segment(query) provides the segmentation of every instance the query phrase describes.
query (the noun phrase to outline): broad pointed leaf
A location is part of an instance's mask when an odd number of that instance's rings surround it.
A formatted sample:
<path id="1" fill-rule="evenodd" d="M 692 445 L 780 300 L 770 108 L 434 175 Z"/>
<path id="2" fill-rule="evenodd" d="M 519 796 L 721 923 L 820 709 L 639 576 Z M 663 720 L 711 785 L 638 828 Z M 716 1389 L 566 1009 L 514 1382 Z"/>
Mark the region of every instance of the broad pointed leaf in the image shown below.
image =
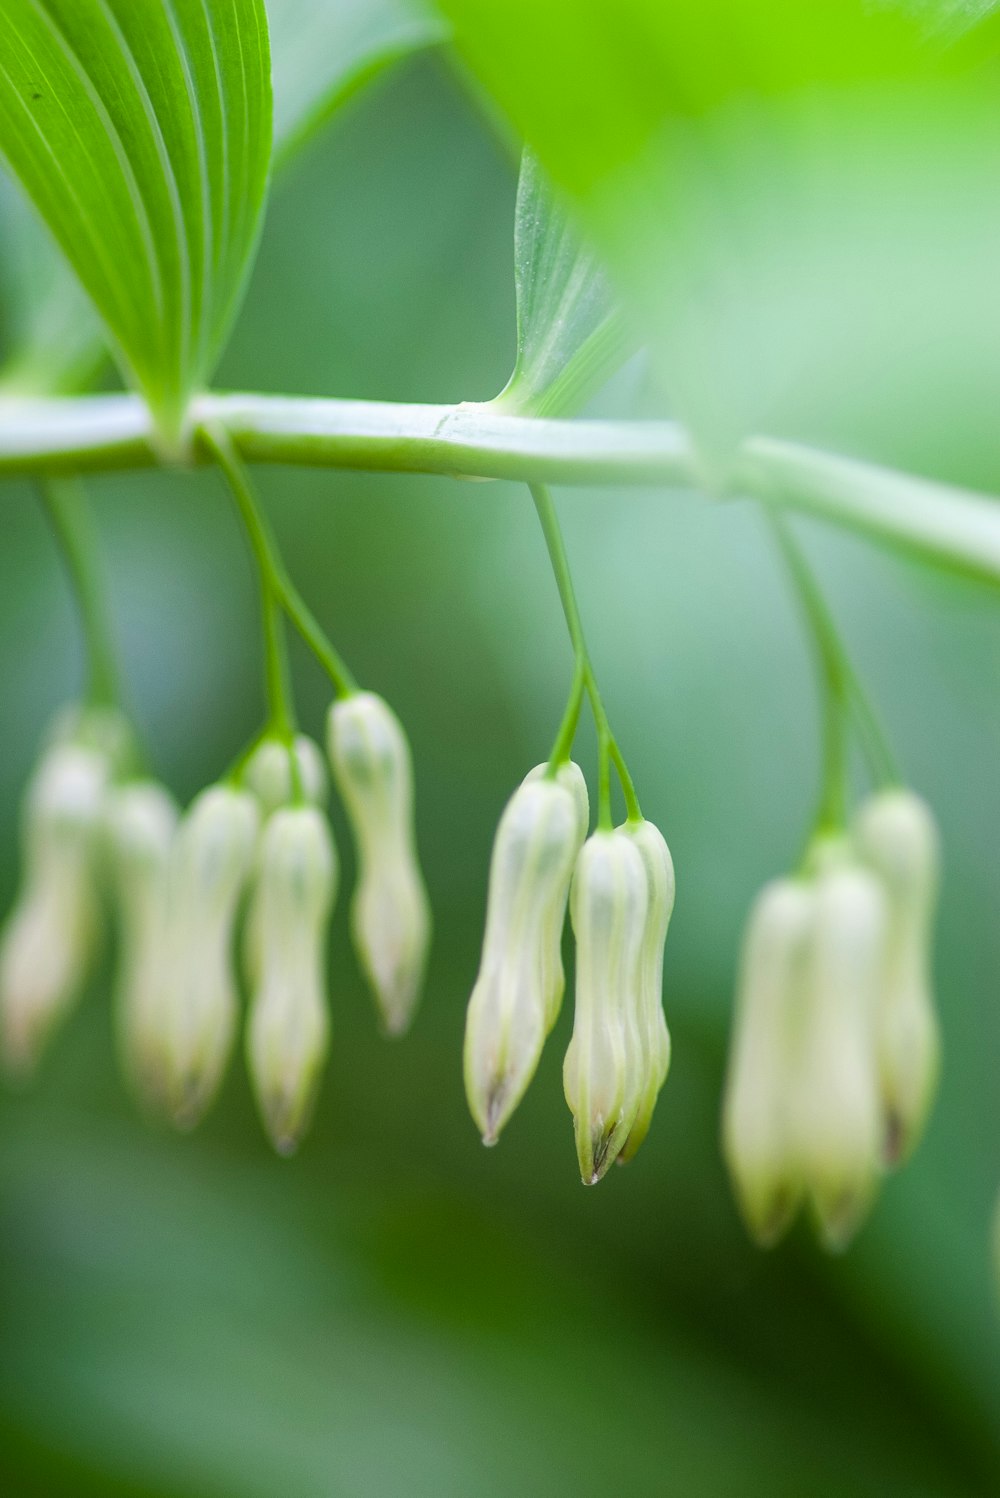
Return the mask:
<path id="1" fill-rule="evenodd" d="M 554 415 L 575 408 L 613 373 L 630 350 L 628 329 L 602 264 L 582 238 L 569 210 L 553 191 L 535 155 L 526 149 L 522 158 L 515 214 L 515 279 L 517 306 L 517 352 L 515 368 L 508 385 L 493 404 L 523 414 Z"/>
<path id="2" fill-rule="evenodd" d="M 1000 308 L 996 276 L 1000 237 L 1000 102 L 995 75 L 1000 19 L 993 5 L 970 0 L 671 0 L 502 0 L 438 0 L 464 57 L 576 208 L 651 348 L 666 406 L 694 431 L 704 456 L 725 471 L 740 440 L 759 430 L 865 453 L 882 462 L 940 471 L 991 488 L 1000 472 Z"/>
<path id="3" fill-rule="evenodd" d="M 280 160 L 310 135 L 340 103 L 391 62 L 441 41 L 448 31 L 443 21 L 420 0 L 267 0 L 273 56 L 275 108 L 274 132 L 276 157 Z"/>
<path id="4" fill-rule="evenodd" d="M 270 161 L 272 112 L 268 39 L 263 0 L 4 0 L 0 80 L 0 149 L 40 211 L 100 313 L 127 374 L 148 399 L 166 445 L 181 445 L 189 397 L 206 381 L 230 328 L 258 236 Z"/>

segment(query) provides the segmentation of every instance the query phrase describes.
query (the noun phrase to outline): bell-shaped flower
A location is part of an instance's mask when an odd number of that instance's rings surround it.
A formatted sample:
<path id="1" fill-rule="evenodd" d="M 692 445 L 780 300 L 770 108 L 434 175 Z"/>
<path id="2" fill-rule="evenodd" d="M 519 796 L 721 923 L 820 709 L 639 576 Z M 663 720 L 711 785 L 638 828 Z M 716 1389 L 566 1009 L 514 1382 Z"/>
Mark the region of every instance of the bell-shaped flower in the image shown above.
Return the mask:
<path id="1" fill-rule="evenodd" d="M 671 1042 L 663 1007 L 663 971 L 664 949 L 674 904 L 676 886 L 673 862 L 665 839 L 653 823 L 643 819 L 625 823 L 621 831 L 633 841 L 641 856 L 646 873 L 648 906 L 640 957 L 637 1025 L 639 1040 L 638 1067 L 642 1077 L 641 1098 L 638 1112 L 625 1142 L 617 1157 L 619 1163 L 625 1164 L 634 1157 L 649 1131 L 657 1098 L 667 1078 L 671 1055 Z"/>
<path id="2" fill-rule="evenodd" d="M 884 1154 L 887 1164 L 896 1164 L 911 1152 L 923 1129 L 937 1083 L 940 1055 L 940 1036 L 932 993 L 931 948 L 939 879 L 939 839 L 932 814 L 925 801 L 901 787 L 872 795 L 860 808 L 854 828 L 858 849 L 882 882 L 888 905 L 888 937 L 877 1019 L 878 1062 L 885 1120 Z"/>
<path id="3" fill-rule="evenodd" d="M 570 899 L 570 913 L 577 946 L 574 1031 L 564 1064 L 564 1093 L 573 1116 L 579 1165 L 584 1184 L 595 1184 L 613 1163 L 633 1127 L 642 1102 L 645 1079 L 639 1060 L 641 1048 L 638 1018 L 641 1007 L 643 942 L 648 920 L 648 878 L 644 861 L 634 839 L 621 829 L 596 832 L 586 841 L 577 859 Z"/>
<path id="4" fill-rule="evenodd" d="M 162 1104 L 166 1065 L 162 1049 L 164 1029 L 157 1007 L 164 995 L 162 978 L 168 961 L 167 934 L 168 885 L 172 846 L 178 820 L 177 804 L 163 786 L 153 781 L 134 781 L 110 792 L 105 818 L 110 867 L 116 891 L 119 922 L 119 944 L 116 1004 L 119 1048 L 125 1072 L 139 1097 L 148 1104 Z"/>
<path id="5" fill-rule="evenodd" d="M 172 847 L 167 916 L 167 958 L 162 977 L 164 990 L 154 1009 L 162 1027 L 162 1052 L 165 1058 L 167 1106 L 177 1126 L 187 1128 L 196 1124 L 217 1090 L 232 1044 L 237 1006 L 232 948 L 237 909 L 253 864 L 260 818 L 256 801 L 250 793 L 220 783 L 200 793 L 181 821 Z"/>
<path id="6" fill-rule="evenodd" d="M 757 897 L 744 933 L 737 985 L 735 1021 L 723 1105 L 723 1148 L 734 1190 L 749 1232 L 764 1247 L 780 1238 L 796 1212 L 803 1192 L 796 1133 L 797 1072 L 810 977 L 811 943 L 816 907 L 815 887 L 809 881 L 786 878 L 769 883 Z"/>
<path id="7" fill-rule="evenodd" d="M 14 1074 L 31 1072 L 52 1030 L 77 999 L 91 963 L 97 939 L 99 913 L 95 874 L 97 843 L 109 772 L 109 760 L 98 750 L 58 739 L 45 753 L 28 789 L 22 822 L 23 878 L 16 902 L 0 934 L 0 1035 L 5 1063 Z"/>
<path id="8" fill-rule="evenodd" d="M 882 1139 L 882 1118 L 876 1046 L 876 1023 L 887 931 L 886 900 L 877 877 L 856 863 L 833 861 L 818 874 L 815 890 L 815 917 L 807 978 L 802 1054 L 796 1098 L 797 1147 L 804 1178 L 822 1235 L 832 1249 L 845 1246 L 868 1208 L 877 1183 Z"/>
<path id="9" fill-rule="evenodd" d="M 417 855 L 414 826 L 412 762 L 407 738 L 395 714 L 381 698 L 369 692 L 357 692 L 333 704 L 328 718 L 328 750 L 336 782 L 345 805 L 357 853 L 358 877 L 351 905 L 351 929 L 358 960 L 372 988 L 386 1033 L 400 1034 L 407 1029 L 420 994 L 429 951 L 432 918 Z"/>
<path id="10" fill-rule="evenodd" d="M 546 1037 L 559 1010 L 564 984 L 560 947 L 572 870 L 586 832 L 578 793 L 576 773 L 564 766 L 556 779 L 529 775 L 506 804 L 495 837 L 489 874 L 485 934 L 479 971 L 468 1006 L 464 1053 L 465 1086 L 470 1110 L 486 1144 L 494 1144 L 534 1076 Z"/>
<path id="11" fill-rule="evenodd" d="M 263 1122 L 277 1150 L 285 1155 L 295 1149 L 309 1122 L 320 1072 L 328 1050 L 329 1024 L 325 979 L 326 938 L 335 897 L 338 871 L 334 843 L 324 815 L 314 808 L 298 806 L 277 811 L 267 822 L 262 836 L 254 898 L 258 919 L 260 971 L 252 994 L 247 1033 L 248 1065 Z"/>
<path id="12" fill-rule="evenodd" d="M 298 734 L 291 745 L 274 736 L 265 737 L 254 748 L 243 767 L 242 782 L 258 799 L 263 815 L 267 817 L 280 808 L 299 800 L 318 806 L 324 805 L 328 796 L 328 776 L 322 751 L 314 740 L 303 734 Z"/>

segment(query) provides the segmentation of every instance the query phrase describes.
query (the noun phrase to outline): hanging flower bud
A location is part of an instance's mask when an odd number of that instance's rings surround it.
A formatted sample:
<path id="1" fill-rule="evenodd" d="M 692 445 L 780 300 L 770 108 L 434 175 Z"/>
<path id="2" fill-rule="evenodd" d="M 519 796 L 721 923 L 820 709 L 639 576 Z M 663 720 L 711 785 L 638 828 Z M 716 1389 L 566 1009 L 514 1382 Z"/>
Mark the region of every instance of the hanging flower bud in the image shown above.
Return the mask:
<path id="1" fill-rule="evenodd" d="M 517 789 L 502 814 L 494 842 L 489 877 L 485 935 L 479 972 L 469 1003 L 465 1033 L 464 1070 L 468 1105 L 487 1145 L 495 1143 L 534 1075 L 546 1037 L 559 1010 L 564 984 L 560 947 L 572 870 L 585 833 L 575 767 L 564 766 L 557 779 L 528 777 Z"/>
<path id="2" fill-rule="evenodd" d="M 292 747 L 278 738 L 270 737 L 263 739 L 252 752 L 243 770 L 243 783 L 258 798 L 264 817 L 296 801 L 296 791 L 310 805 L 323 806 L 328 796 L 327 771 L 321 750 L 314 740 L 301 734 L 296 736 Z M 294 751 L 294 774 L 292 755 Z"/>
<path id="3" fill-rule="evenodd" d="M 179 813 L 171 795 L 157 782 L 132 782 L 111 793 L 106 814 L 107 837 L 118 902 L 120 947 L 116 997 L 119 1046 L 126 1073 L 139 1096 L 148 1103 L 161 1103 L 165 1064 L 162 1048 L 163 1025 L 156 1008 L 163 996 L 162 978 L 167 961 L 167 910 L 170 858 Z"/>
<path id="4" fill-rule="evenodd" d="M 931 940 L 939 877 L 938 835 L 930 809 L 918 796 L 901 788 L 872 795 L 860 809 L 855 828 L 859 849 L 882 882 L 888 902 L 888 931 L 881 997 L 877 1013 L 878 1062 L 885 1120 L 884 1152 L 887 1164 L 896 1164 L 911 1152 L 923 1129 L 936 1086 L 939 1067 L 940 1039 L 931 986 Z"/>
<path id="5" fill-rule="evenodd" d="M 58 742 L 45 753 L 27 793 L 22 834 L 24 877 L 17 901 L 0 935 L 0 1027 L 5 1062 L 12 1072 L 26 1073 L 32 1070 L 51 1031 L 77 999 L 93 956 L 98 928 L 98 908 L 94 872 L 96 841 L 108 777 L 108 762 L 100 752 L 71 742 Z"/>
<path id="6" fill-rule="evenodd" d="M 648 874 L 636 843 L 622 828 L 609 832 L 599 831 L 587 840 L 577 860 L 569 903 L 577 947 L 574 1031 L 564 1064 L 564 1089 L 574 1120 L 578 1158 L 584 1184 L 595 1184 L 613 1163 L 636 1121 L 646 1080 L 638 1063 L 641 1046 L 638 1025 L 643 944 L 648 918 Z"/>
<path id="7" fill-rule="evenodd" d="M 803 1173 L 823 1236 L 831 1248 L 844 1247 L 859 1224 L 873 1196 L 877 1180 L 882 1130 L 876 1049 L 876 1015 L 886 940 L 886 906 L 880 884 L 871 873 L 853 864 L 833 863 L 821 872 L 816 883 L 816 911 L 808 977 L 802 1064 L 796 1105 L 798 1146 Z"/>
<path id="8" fill-rule="evenodd" d="M 239 901 L 252 866 L 260 816 L 251 794 L 218 784 L 202 792 L 182 819 L 173 846 L 169 876 L 167 943 L 168 958 L 163 976 L 164 992 L 155 1009 L 163 1029 L 162 1051 L 166 1062 L 166 1093 L 171 1114 L 179 1127 L 191 1127 L 198 1121 L 216 1091 L 231 1048 L 236 1012 L 236 997 L 232 958 L 233 930 Z"/>
<path id="9" fill-rule="evenodd" d="M 262 1118 L 276 1149 L 285 1155 L 295 1149 L 309 1122 L 319 1073 L 327 1052 L 329 1025 L 325 987 L 325 942 L 336 893 L 337 865 L 333 841 L 325 817 L 314 808 L 296 807 L 277 811 L 267 822 L 262 838 L 254 899 L 258 917 L 260 975 L 252 997 L 247 1036 L 248 1064 Z"/>
<path id="10" fill-rule="evenodd" d="M 326 764 L 319 746 L 306 735 L 296 735 L 293 747 L 277 738 L 265 738 L 253 750 L 243 770 L 243 783 L 256 797 L 264 818 L 268 817 L 280 808 L 294 804 L 299 796 L 309 805 L 322 806 L 327 802 L 329 791 Z M 254 891 L 245 917 L 242 940 L 244 968 L 251 986 L 257 983 L 261 971 L 258 899 Z"/>
<path id="11" fill-rule="evenodd" d="M 781 1236 L 797 1211 L 802 1192 L 800 1163 L 797 1157 L 795 1104 L 800 1040 L 807 997 L 808 968 L 816 902 L 814 886 L 804 880 L 784 879 L 767 884 L 753 905 L 743 942 L 737 988 L 735 1022 L 723 1107 L 723 1148 L 734 1189 L 749 1232 L 763 1246 L 770 1246 Z"/>
<path id="12" fill-rule="evenodd" d="M 565 989 L 565 977 L 562 958 L 562 934 L 564 927 L 569 884 L 561 906 L 554 906 L 548 911 L 549 929 L 543 936 L 541 942 L 541 953 L 544 966 L 541 980 L 543 989 L 548 996 L 548 1009 L 546 1019 L 546 1035 L 550 1032 L 558 1017 Z M 557 768 L 555 781 L 572 795 L 578 813 L 578 837 L 576 851 L 582 846 L 589 828 L 590 810 L 586 780 L 580 767 L 574 761 L 567 761 Z M 533 783 L 548 778 L 549 762 L 544 762 L 530 770 L 523 783 Z"/>
<path id="13" fill-rule="evenodd" d="M 337 785 L 342 796 L 354 836 L 358 862 L 358 880 L 351 904 L 352 935 L 358 959 L 372 987 L 387 1033 L 400 1035 L 409 1025 L 421 989 L 432 931 L 429 904 L 417 857 L 413 816 L 413 777 L 409 747 L 401 725 L 389 706 L 375 694 L 361 691 L 333 704 L 328 719 L 328 749 Z"/>
<path id="14" fill-rule="evenodd" d="M 617 1159 L 622 1165 L 633 1158 L 648 1133 L 658 1095 L 666 1080 L 670 1065 L 671 1043 L 663 1008 L 663 969 L 664 949 L 675 897 L 675 877 L 673 863 L 666 841 L 655 825 L 644 820 L 625 824 L 620 830 L 633 841 L 641 856 L 646 874 L 648 909 L 640 956 L 637 1024 L 640 1050 L 636 1061 L 642 1080 L 641 1097 L 638 1113 Z"/>

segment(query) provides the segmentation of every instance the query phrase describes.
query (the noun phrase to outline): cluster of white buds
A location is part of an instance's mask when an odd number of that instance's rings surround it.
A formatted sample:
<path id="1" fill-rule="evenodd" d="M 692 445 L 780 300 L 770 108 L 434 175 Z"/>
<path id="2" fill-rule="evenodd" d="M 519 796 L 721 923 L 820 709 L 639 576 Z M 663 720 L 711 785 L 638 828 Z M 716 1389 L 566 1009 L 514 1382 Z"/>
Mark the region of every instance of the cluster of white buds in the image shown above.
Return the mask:
<path id="1" fill-rule="evenodd" d="M 159 783 L 130 777 L 131 735 L 121 715 L 89 711 L 64 714 L 31 782 L 24 815 L 25 876 L 22 891 L 0 937 L 0 1037 L 8 1069 L 25 1072 L 35 1063 L 46 1037 L 77 996 L 87 975 L 100 932 L 105 892 L 114 900 L 119 941 L 115 1021 L 123 1067 L 140 1100 L 185 1129 L 197 1123 L 216 1093 L 233 1049 L 240 1018 L 236 954 L 242 917 L 242 950 L 249 1000 L 245 1047 L 250 1075 L 266 1130 L 280 1153 L 294 1150 L 308 1124 L 329 1039 L 325 945 L 338 885 L 338 859 L 325 811 L 329 781 L 323 753 L 314 740 L 268 734 L 258 741 L 229 778 L 202 791 L 183 815 Z M 426 964 L 431 918 L 414 846 L 412 764 L 403 730 L 385 702 L 369 693 L 355 693 L 330 710 L 330 755 L 358 846 L 359 878 L 353 913 L 355 944 L 378 998 L 386 1029 L 398 1033 L 412 1018 Z"/>
<path id="2" fill-rule="evenodd" d="M 102 822 L 109 786 L 131 756 L 131 741 L 127 726 L 117 714 L 103 708 L 62 713 L 36 768 L 26 796 L 22 821 L 23 883 L 0 937 L 0 1038 L 5 1066 L 14 1074 L 27 1074 L 34 1068 L 49 1037 L 80 995 L 99 943 L 99 869 Z"/>
<path id="3" fill-rule="evenodd" d="M 896 1163 L 913 1149 L 925 1121 L 937 1078 L 939 1043 L 930 985 L 930 950 L 938 874 L 937 834 L 928 807 L 911 792 L 895 789 L 872 795 L 861 808 L 850 834 L 817 842 L 801 877 L 776 880 L 761 893 L 750 916 L 742 953 L 735 1028 L 723 1113 L 724 1150 L 742 1211 L 750 1232 L 764 1245 L 776 1242 L 807 1198 L 826 1244 L 842 1248 L 858 1227 L 872 1201 L 882 1168 Z"/>
<path id="4" fill-rule="evenodd" d="M 570 761 L 552 774 L 545 764 L 532 771 L 507 803 L 495 837 L 488 887 L 486 925 L 480 969 L 468 1006 L 465 1041 L 465 1081 L 470 1110 L 487 1144 L 494 1144 L 535 1074 L 546 1039 L 558 1016 L 564 989 L 561 943 L 568 900 L 577 945 L 575 1026 L 564 1066 L 564 1089 L 574 1120 L 581 1175 L 585 1183 L 597 1182 L 616 1158 L 631 1159 L 644 1138 L 669 1065 L 670 1044 L 662 1007 L 662 952 L 674 898 L 674 872 L 665 841 L 653 825 L 641 820 L 587 837 L 589 806 L 583 773 Z"/>

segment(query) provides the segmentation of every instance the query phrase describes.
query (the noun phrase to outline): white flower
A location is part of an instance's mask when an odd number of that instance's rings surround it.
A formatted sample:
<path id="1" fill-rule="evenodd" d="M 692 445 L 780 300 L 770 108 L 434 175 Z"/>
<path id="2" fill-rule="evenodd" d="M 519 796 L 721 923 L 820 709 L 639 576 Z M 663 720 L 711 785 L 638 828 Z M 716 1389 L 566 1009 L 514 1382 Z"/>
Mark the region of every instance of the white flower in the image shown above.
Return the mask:
<path id="1" fill-rule="evenodd" d="M 859 850 L 883 883 L 888 903 L 888 940 L 877 1015 L 878 1064 L 886 1123 L 884 1149 L 887 1163 L 896 1163 L 911 1152 L 921 1134 L 934 1093 L 939 1070 L 940 1042 L 931 984 L 931 944 L 939 875 L 938 837 L 931 811 L 921 799 L 903 788 L 873 794 L 861 807 L 854 828 Z"/>
<path id="2" fill-rule="evenodd" d="M 179 1127 L 189 1127 L 196 1123 L 215 1094 L 231 1049 L 237 1007 L 232 952 L 234 926 L 238 907 L 253 861 L 260 818 L 253 796 L 223 784 L 203 790 L 182 819 L 173 844 L 169 877 L 167 960 L 163 976 L 164 991 L 155 1009 L 163 1030 L 162 1048 L 167 1070 L 168 1108 Z"/>
<path id="3" fill-rule="evenodd" d="M 479 973 L 468 1005 L 464 1055 L 465 1084 L 470 1109 L 487 1145 L 495 1143 L 534 1075 L 546 1037 L 559 1010 L 564 984 L 560 947 L 572 870 L 587 827 L 578 792 L 579 770 L 562 766 L 557 779 L 529 776 L 514 793 L 503 812 L 494 841 L 489 877 L 485 934 Z"/>
<path id="4" fill-rule="evenodd" d="M 166 1072 L 163 1051 L 163 1023 L 156 1009 L 164 994 L 163 977 L 167 961 L 167 904 L 171 850 L 178 820 L 176 804 L 164 787 L 154 781 L 131 782 L 111 792 L 106 812 L 107 839 L 118 904 L 120 945 L 116 994 L 118 1036 L 123 1065 L 134 1088 L 147 1103 L 162 1101 Z"/>
<path id="5" fill-rule="evenodd" d="M 795 1089 L 807 1000 L 811 942 L 816 910 L 815 887 L 805 880 L 781 879 L 768 884 L 759 894 L 750 915 L 743 942 L 737 988 L 735 1027 L 726 1082 L 723 1112 L 723 1148 L 734 1187 L 748 1230 L 765 1247 L 782 1235 L 797 1210 L 803 1189 L 796 1135 Z"/>
<path id="6" fill-rule="evenodd" d="M 96 840 L 109 773 L 108 759 L 97 750 L 66 741 L 55 743 L 44 755 L 27 793 L 22 839 L 25 868 L 19 896 L 0 937 L 0 1025 L 5 1063 L 14 1072 L 26 1073 L 33 1068 L 50 1033 L 78 997 L 93 955 L 98 931 L 98 904 L 95 883 Z"/>
<path id="7" fill-rule="evenodd" d="M 543 935 L 540 943 L 542 959 L 545 966 L 541 980 L 543 989 L 548 997 L 548 1008 L 546 1020 L 546 1035 L 550 1032 L 558 1017 L 565 989 L 565 977 L 562 958 L 562 940 L 569 889 L 568 883 L 562 903 L 554 902 L 547 910 L 549 929 Z M 567 761 L 558 767 L 554 782 L 570 792 L 576 806 L 578 821 L 576 852 L 582 846 L 589 828 L 590 810 L 586 780 L 580 767 L 574 761 Z M 545 761 L 531 770 L 525 778 L 525 785 L 549 778 L 549 763 Z"/>
<path id="8" fill-rule="evenodd" d="M 430 908 L 416 853 L 413 813 L 413 773 L 408 742 L 396 716 L 378 695 L 361 691 L 333 704 L 328 719 L 328 751 L 353 832 L 358 862 L 358 880 L 351 904 L 352 934 L 358 958 L 372 988 L 387 1033 L 400 1034 L 408 1027 L 423 984 L 431 933 Z"/>
<path id="9" fill-rule="evenodd" d="M 663 971 L 664 949 L 675 898 L 676 885 L 673 863 L 666 841 L 655 825 L 644 819 L 636 822 L 628 821 L 620 830 L 633 841 L 641 856 L 646 873 L 648 906 L 640 957 L 637 1024 L 639 1039 L 638 1067 L 642 1076 L 641 1099 L 636 1118 L 617 1158 L 620 1163 L 626 1163 L 634 1157 L 648 1133 L 658 1095 L 666 1080 L 670 1064 L 671 1044 L 663 1007 Z"/>
<path id="10" fill-rule="evenodd" d="M 258 921 L 260 969 L 252 997 L 247 1034 L 248 1064 L 263 1121 L 277 1150 L 284 1154 L 294 1150 L 309 1121 L 320 1071 L 327 1052 L 329 1027 L 324 971 L 326 936 L 336 894 L 337 862 L 333 841 L 324 816 L 314 808 L 296 807 L 277 811 L 265 825 L 259 858 L 255 899 Z"/>
<path id="11" fill-rule="evenodd" d="M 797 1075 L 796 1126 L 798 1157 L 821 1231 L 829 1247 L 842 1248 L 856 1229 L 868 1207 L 877 1185 L 882 1129 L 876 1048 L 876 1015 L 887 931 L 886 900 L 876 877 L 856 864 L 833 862 L 816 879 L 815 916 L 807 978 L 801 1067 Z"/>
<path id="12" fill-rule="evenodd" d="M 293 803 L 298 789 L 303 799 L 311 805 L 321 806 L 326 802 L 328 794 L 328 778 L 322 752 L 314 740 L 299 733 L 291 746 L 278 738 L 270 737 L 264 739 L 254 748 L 243 770 L 243 783 L 257 798 L 265 817 L 282 807 Z"/>
<path id="13" fill-rule="evenodd" d="M 642 1099 L 644 1078 L 639 1063 L 641 1044 L 639 1025 L 643 940 L 648 918 L 648 882 L 645 864 L 634 839 L 621 829 L 596 832 L 586 841 L 578 857 L 572 883 L 570 910 L 577 947 L 574 1031 L 564 1064 L 564 1090 L 573 1116 L 581 1177 L 586 1185 L 598 1181 L 617 1157 L 636 1119 Z"/>

